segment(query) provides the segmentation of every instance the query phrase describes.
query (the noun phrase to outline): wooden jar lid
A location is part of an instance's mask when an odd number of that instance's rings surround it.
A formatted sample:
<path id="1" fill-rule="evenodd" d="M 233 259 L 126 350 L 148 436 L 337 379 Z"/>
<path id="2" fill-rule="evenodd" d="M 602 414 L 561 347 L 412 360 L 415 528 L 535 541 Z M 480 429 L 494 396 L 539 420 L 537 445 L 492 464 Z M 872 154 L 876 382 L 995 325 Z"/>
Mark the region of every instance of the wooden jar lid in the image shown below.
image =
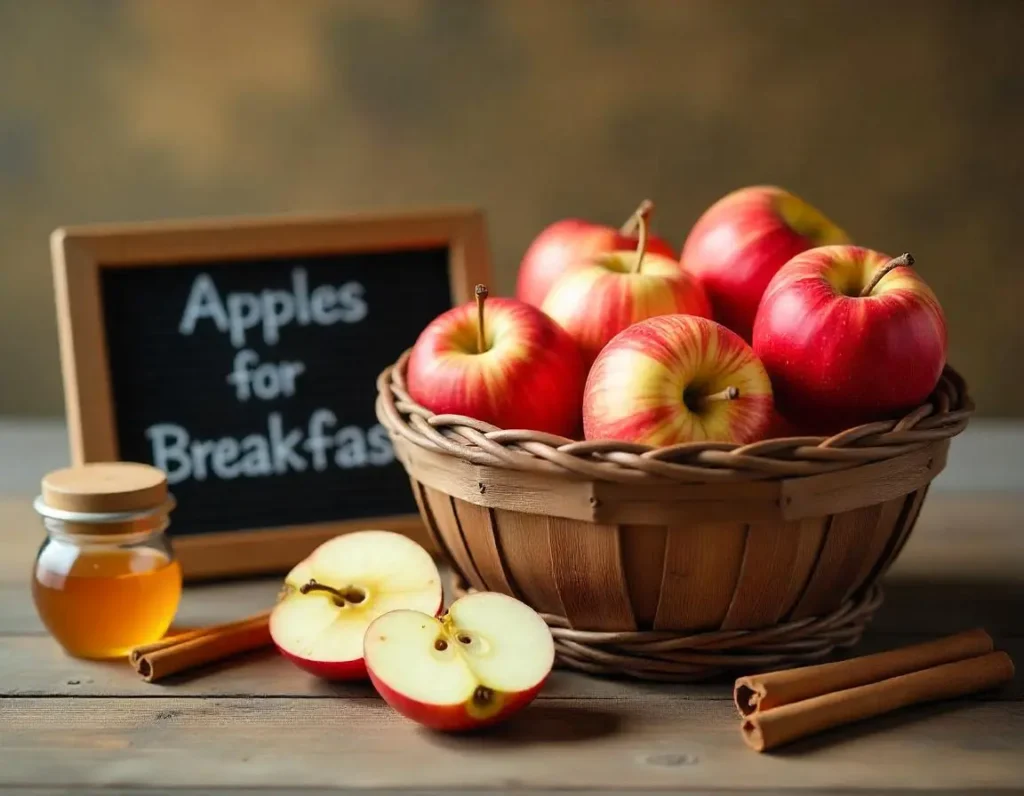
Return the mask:
<path id="1" fill-rule="evenodd" d="M 46 507 L 60 511 L 88 514 L 114 514 L 153 511 L 168 502 L 167 478 L 164 472 L 151 465 L 127 462 L 108 462 L 87 464 L 53 471 L 42 479 L 42 501 Z"/>

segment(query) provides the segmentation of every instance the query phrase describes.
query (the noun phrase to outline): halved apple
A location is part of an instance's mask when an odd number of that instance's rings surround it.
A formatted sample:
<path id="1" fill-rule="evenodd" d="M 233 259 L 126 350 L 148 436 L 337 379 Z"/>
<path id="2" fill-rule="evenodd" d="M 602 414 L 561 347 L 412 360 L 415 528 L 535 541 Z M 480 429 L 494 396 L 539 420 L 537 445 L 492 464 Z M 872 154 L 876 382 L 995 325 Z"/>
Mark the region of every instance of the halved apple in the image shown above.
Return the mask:
<path id="1" fill-rule="evenodd" d="M 428 614 L 410 610 L 393 611 L 376 619 L 366 631 L 364 656 L 369 677 L 384 700 L 401 714 L 435 730 L 459 731 L 496 723 L 528 705 L 539 692 L 554 664 L 554 647 L 550 630 L 538 614 L 522 602 L 500 593 L 485 592 L 472 594 L 457 600 L 440 620 Z"/>
<path id="2" fill-rule="evenodd" d="M 441 579 L 433 559 L 421 546 L 394 532 L 371 530 L 339 536 L 321 545 L 306 559 L 294 567 L 286 578 L 283 595 L 270 616 L 270 633 L 280 652 L 298 666 L 318 676 L 330 679 L 357 679 L 367 677 L 363 656 L 363 637 L 368 626 L 382 614 L 399 609 L 421 611 L 433 617 L 440 613 L 443 602 Z"/>

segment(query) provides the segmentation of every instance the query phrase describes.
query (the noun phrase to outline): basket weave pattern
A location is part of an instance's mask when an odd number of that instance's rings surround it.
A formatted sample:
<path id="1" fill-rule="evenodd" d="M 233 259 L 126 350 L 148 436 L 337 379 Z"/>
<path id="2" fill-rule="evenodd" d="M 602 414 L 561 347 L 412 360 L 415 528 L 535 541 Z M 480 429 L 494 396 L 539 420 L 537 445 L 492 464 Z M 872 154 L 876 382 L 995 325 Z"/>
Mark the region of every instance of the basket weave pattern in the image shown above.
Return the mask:
<path id="1" fill-rule="evenodd" d="M 812 660 L 857 640 L 882 598 L 876 584 L 906 543 L 932 479 L 944 466 L 950 438 L 964 429 L 974 408 L 961 377 L 948 367 L 930 400 L 901 419 L 865 424 L 834 436 L 773 439 L 742 446 L 711 442 L 658 448 L 619 442 L 582 442 L 527 430 L 503 430 L 469 417 L 434 414 L 410 399 L 404 382 L 408 352 L 378 379 L 377 413 L 411 479 L 413 491 L 433 542 L 469 588 L 510 593 L 538 610 L 552 628 L 561 664 L 586 671 L 667 680 L 697 679 L 741 668 L 747 671 Z"/>

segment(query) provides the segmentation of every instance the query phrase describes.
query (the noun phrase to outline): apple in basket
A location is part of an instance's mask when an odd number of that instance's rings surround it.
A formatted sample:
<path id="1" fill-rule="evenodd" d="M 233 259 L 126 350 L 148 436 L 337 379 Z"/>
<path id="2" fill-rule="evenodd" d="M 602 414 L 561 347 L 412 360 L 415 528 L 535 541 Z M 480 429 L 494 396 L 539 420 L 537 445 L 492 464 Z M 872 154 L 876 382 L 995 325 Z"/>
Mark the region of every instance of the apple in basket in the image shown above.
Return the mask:
<path id="1" fill-rule="evenodd" d="M 634 325 L 617 335 L 602 351 L 591 369 L 585 390 L 583 412 L 586 439 L 611 439 L 662 447 L 696 441 L 718 441 L 743 444 L 763 438 L 773 418 L 772 390 L 768 375 L 753 351 L 739 336 L 718 323 L 694 316 L 670 315 L 653 318 Z"/>
<path id="2" fill-rule="evenodd" d="M 586 263 L 594 255 L 623 249 L 632 250 L 637 246 L 636 220 L 639 215 L 649 218 L 654 204 L 646 199 L 621 229 L 616 229 L 574 218 L 559 221 L 546 228 L 532 243 L 522 259 L 517 277 L 516 298 L 540 308 L 552 286 L 564 273 Z M 651 237 L 648 244 L 649 251 L 671 259 L 676 256 L 669 244 L 660 238 Z"/>
<path id="3" fill-rule="evenodd" d="M 371 622 L 384 613 L 398 609 L 411 609 L 435 617 L 442 608 L 442 585 L 438 570 L 430 554 L 410 539 L 393 532 L 370 530 L 339 536 L 323 544 L 290 571 L 286 579 L 282 597 L 271 613 L 270 632 L 275 645 L 284 656 L 305 670 L 328 679 L 357 679 L 366 677 L 363 650 L 364 633 Z"/>
<path id="4" fill-rule="evenodd" d="M 811 205 L 789 192 L 775 186 L 755 186 L 738 190 L 719 200 L 701 216 L 687 236 L 680 261 L 701 281 L 710 301 L 714 318 L 750 341 L 755 317 L 763 292 L 778 269 L 798 253 L 814 247 L 849 242 L 846 234 Z"/>
<path id="5" fill-rule="evenodd" d="M 871 250 L 849 245 L 816 248 L 796 256 L 777 273 L 765 293 L 754 328 L 754 348 L 770 375 L 781 413 L 824 434 L 909 410 L 924 402 L 937 384 L 947 358 L 947 334 L 944 313 L 934 293 L 912 268 L 913 259 L 908 253 L 896 258 Z"/>
<path id="6" fill-rule="evenodd" d="M 655 316 L 681 313 L 710 317 L 711 310 L 701 285 L 673 259 L 647 251 L 647 220 L 641 215 L 638 220 L 640 234 L 636 250 L 606 253 L 594 257 L 588 265 L 572 270 L 555 282 L 542 307 L 578 344 L 586 366 L 590 365 L 604 346 L 618 333 L 632 324 Z"/>
<path id="7" fill-rule="evenodd" d="M 402 715 L 434 729 L 457 731 L 488 725 L 504 719 L 526 706 L 538 694 L 554 664 L 554 646 L 549 628 L 534 610 L 512 597 L 492 592 L 473 593 L 456 601 L 442 618 L 411 610 L 396 610 L 380 617 L 366 630 L 365 657 L 369 677 L 382 698 Z"/>
<path id="8" fill-rule="evenodd" d="M 581 398 L 585 375 L 579 351 L 567 333 L 537 308 L 515 299 L 499 298 L 487 299 L 487 288 L 478 284 L 476 305 L 468 304 L 447 311 L 430 323 L 419 337 L 409 358 L 407 376 L 410 397 L 435 413 L 466 415 L 503 428 L 536 430 L 569 437 L 577 433 Z"/>

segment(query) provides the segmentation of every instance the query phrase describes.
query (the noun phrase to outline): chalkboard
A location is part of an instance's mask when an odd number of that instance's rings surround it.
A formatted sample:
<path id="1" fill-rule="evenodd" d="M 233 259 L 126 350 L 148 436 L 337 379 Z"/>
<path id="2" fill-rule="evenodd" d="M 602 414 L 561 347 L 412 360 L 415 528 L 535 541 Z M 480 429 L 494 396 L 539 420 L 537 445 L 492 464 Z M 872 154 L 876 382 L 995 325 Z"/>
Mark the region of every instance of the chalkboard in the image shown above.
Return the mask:
<path id="1" fill-rule="evenodd" d="M 293 565 L 321 541 L 337 533 L 364 527 L 390 527 L 425 542 L 407 477 L 374 410 L 376 376 L 410 346 L 427 323 L 454 303 L 468 300 L 474 283 L 487 280 L 487 259 L 482 218 L 472 211 L 387 217 L 307 220 L 260 220 L 74 228 L 55 232 L 53 246 L 65 383 L 73 458 L 80 462 L 118 459 L 151 463 L 164 470 L 178 503 L 170 530 L 187 574 L 193 577 L 263 571 Z"/>

